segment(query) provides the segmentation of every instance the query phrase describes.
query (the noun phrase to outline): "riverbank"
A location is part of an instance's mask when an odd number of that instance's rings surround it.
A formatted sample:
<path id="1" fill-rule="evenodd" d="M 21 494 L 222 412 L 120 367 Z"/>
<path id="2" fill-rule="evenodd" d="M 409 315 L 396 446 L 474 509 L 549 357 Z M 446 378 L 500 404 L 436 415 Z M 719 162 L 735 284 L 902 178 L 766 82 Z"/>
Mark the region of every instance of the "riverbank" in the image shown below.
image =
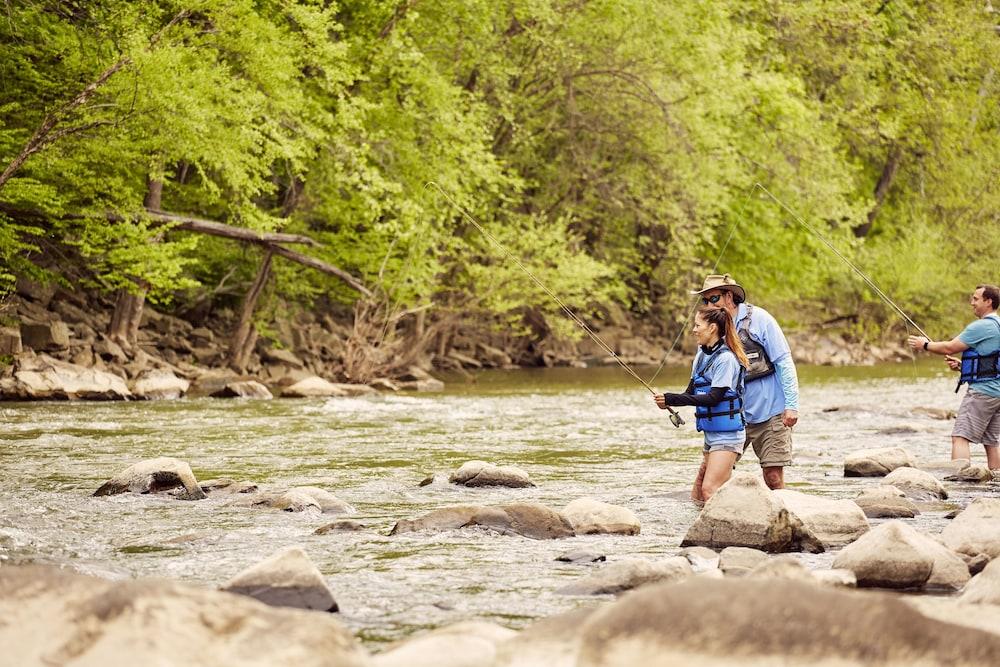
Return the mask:
<path id="1" fill-rule="evenodd" d="M 403 330 L 391 346 L 385 342 L 385 332 L 361 333 L 349 313 L 300 311 L 278 320 L 266 337 L 261 337 L 241 370 L 235 370 L 229 359 L 229 343 L 236 320 L 231 310 L 191 311 L 182 317 L 145 306 L 134 346 L 107 335 L 115 307 L 97 294 L 43 286 L 21 281 L 17 294 L 8 299 L 0 325 L 0 400 L 160 398 L 183 395 L 302 396 L 356 395 L 363 390 L 359 385 L 382 391 L 434 391 L 443 388 L 436 375 L 458 377 L 488 368 L 587 367 L 617 365 L 616 360 L 589 338 L 573 341 L 556 338 L 546 327 L 529 328 L 533 333 L 516 336 L 482 327 L 456 325 L 432 338 Z M 650 325 L 616 312 L 592 327 L 622 361 L 632 366 L 667 364 L 686 367 L 693 349 L 688 336 L 682 336 L 676 348 Z M 796 362 L 832 366 L 865 365 L 912 358 L 901 344 L 859 344 L 837 332 L 787 331 Z"/>

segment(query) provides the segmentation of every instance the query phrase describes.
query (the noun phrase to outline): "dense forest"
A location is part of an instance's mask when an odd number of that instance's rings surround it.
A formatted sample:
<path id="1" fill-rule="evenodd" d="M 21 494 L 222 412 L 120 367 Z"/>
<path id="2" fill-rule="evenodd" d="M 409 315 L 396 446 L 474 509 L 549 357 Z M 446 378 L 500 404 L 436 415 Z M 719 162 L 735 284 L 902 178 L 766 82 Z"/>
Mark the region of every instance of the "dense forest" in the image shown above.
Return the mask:
<path id="1" fill-rule="evenodd" d="M 0 7 L 0 292 L 10 294 L 17 280 L 60 283 L 105 294 L 117 304 L 112 326 L 126 340 L 146 302 L 178 311 L 208 302 L 244 311 L 244 326 L 265 337 L 287 309 L 323 307 L 354 315 L 374 332 L 401 325 L 419 333 L 468 321 L 528 334 L 539 321 L 560 336 L 573 330 L 550 297 L 476 228 L 479 223 L 561 299 L 588 319 L 599 320 L 613 308 L 658 325 L 671 337 L 688 315 L 689 289 L 715 268 L 730 272 L 791 328 L 834 323 L 861 338 L 905 331 L 905 324 L 818 237 L 815 230 L 861 268 L 926 329 L 943 337 L 968 318 L 963 296 L 978 282 L 997 282 L 1000 146 L 1000 18 L 988 2 L 732 0 L 681 2 L 658 0 L 233 0 L 151 1 L 9 0 Z"/>

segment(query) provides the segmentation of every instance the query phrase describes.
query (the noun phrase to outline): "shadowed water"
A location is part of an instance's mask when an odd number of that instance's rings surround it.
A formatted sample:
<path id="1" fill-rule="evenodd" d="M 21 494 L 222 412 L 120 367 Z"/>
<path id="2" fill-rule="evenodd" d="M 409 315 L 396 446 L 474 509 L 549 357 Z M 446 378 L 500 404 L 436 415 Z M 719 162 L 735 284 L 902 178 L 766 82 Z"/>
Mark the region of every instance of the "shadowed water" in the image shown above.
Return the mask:
<path id="1" fill-rule="evenodd" d="M 555 590 L 587 572 L 587 567 L 554 562 L 557 555 L 579 547 L 600 551 L 611 560 L 627 557 L 657 558 L 675 553 L 698 508 L 683 500 L 698 463 L 701 443 L 688 408 L 685 427 L 674 429 L 647 392 L 615 368 L 604 369 L 486 372 L 470 384 L 456 378 L 441 395 L 386 395 L 351 399 L 250 401 L 199 399 L 170 402 L 0 404 L 0 563 L 45 561 L 106 577 L 161 576 L 215 586 L 283 547 L 301 544 L 331 584 L 346 623 L 373 648 L 416 630 L 479 617 L 518 629 L 531 620 L 588 603 L 588 599 L 557 595 Z M 869 368 L 800 368 L 802 417 L 795 431 L 796 465 L 785 475 L 791 489 L 848 499 L 876 480 L 843 478 L 843 455 L 856 449 L 895 445 L 907 447 L 921 460 L 946 459 L 951 424 L 913 411 L 921 406 L 956 410 L 960 397 L 938 365 L 901 364 Z M 114 473 L 139 459 L 171 455 L 190 462 L 198 478 L 229 477 L 269 486 L 319 485 L 352 504 L 366 531 L 313 535 L 314 529 L 339 517 L 234 506 L 230 495 L 197 502 L 127 494 L 97 499 L 89 495 Z M 540 502 L 557 509 L 584 495 L 632 509 L 642 521 L 642 535 L 631 537 L 585 536 L 549 542 L 502 535 L 479 529 L 386 536 L 395 522 L 439 508 L 466 503 Z M 523 467 L 539 486 L 531 489 L 466 489 L 447 484 L 447 474 L 471 458 Z M 926 510 L 913 524 L 935 535 L 945 525 L 944 513 L 985 491 L 982 486 L 952 485 L 949 503 Z M 671 369 L 656 384 L 678 391 L 687 382 L 685 369 Z M 812 567 L 828 567 L 834 554 L 800 556 Z M 751 453 L 739 468 L 759 470 Z M 421 488 L 417 483 L 434 472 L 437 481 Z"/>

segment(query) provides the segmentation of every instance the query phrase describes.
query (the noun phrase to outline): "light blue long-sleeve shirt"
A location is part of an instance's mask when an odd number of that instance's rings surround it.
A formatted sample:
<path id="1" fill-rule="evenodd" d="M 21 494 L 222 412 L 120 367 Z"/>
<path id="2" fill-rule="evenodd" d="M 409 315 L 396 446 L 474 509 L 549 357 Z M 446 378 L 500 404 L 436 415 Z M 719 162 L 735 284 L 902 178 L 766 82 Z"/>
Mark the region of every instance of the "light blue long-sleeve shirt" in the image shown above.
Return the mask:
<path id="1" fill-rule="evenodd" d="M 746 382 L 744 398 L 744 408 L 748 424 L 760 424 L 781 413 L 787 409 L 798 410 L 798 387 L 796 370 L 787 341 L 775 318 L 765 310 L 753 305 L 748 330 L 750 337 L 762 346 L 775 367 L 775 373 L 762 378 Z M 739 304 L 735 321 L 737 329 L 741 328 L 743 320 L 748 316 L 747 303 Z"/>

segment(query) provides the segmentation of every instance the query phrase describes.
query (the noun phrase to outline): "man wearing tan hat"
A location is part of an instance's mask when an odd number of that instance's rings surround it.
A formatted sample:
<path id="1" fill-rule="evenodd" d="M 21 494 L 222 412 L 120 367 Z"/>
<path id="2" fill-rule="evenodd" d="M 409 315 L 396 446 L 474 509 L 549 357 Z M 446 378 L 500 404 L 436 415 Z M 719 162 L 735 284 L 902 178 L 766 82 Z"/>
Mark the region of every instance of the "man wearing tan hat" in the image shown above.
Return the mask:
<path id="1" fill-rule="evenodd" d="M 702 288 L 691 293 L 700 295 L 702 303 L 725 309 L 733 319 L 750 363 L 745 379 L 744 408 L 747 424 L 747 438 L 744 448 L 752 446 L 761 464 L 765 483 L 772 489 L 784 488 L 783 468 L 792 462 L 791 454 L 792 446 L 791 429 L 798 421 L 798 388 L 796 371 L 787 341 L 777 321 L 765 310 L 747 303 L 745 290 L 727 274 L 707 276 Z"/>

